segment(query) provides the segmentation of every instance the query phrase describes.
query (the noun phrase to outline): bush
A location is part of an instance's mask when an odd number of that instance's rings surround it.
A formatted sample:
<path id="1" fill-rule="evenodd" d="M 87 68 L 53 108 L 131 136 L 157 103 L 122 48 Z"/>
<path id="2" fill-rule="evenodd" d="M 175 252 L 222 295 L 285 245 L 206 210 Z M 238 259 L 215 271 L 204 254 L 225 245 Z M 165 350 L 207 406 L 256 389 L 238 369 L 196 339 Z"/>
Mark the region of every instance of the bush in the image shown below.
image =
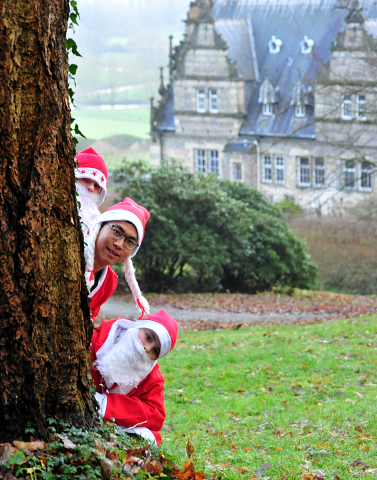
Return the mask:
<path id="1" fill-rule="evenodd" d="M 123 167 L 114 173 L 114 182 L 119 185 L 121 197 L 129 196 L 147 208 L 151 213 L 141 251 L 134 261 L 138 271 L 142 276 L 142 284 L 145 290 L 157 292 L 172 290 L 179 292 L 205 292 L 226 291 L 251 293 L 271 288 L 277 285 L 309 288 L 314 284 L 316 268 L 307 254 L 305 244 L 294 236 L 278 209 L 264 200 L 258 192 L 243 184 L 221 180 L 216 177 L 192 174 L 179 164 L 172 162 L 151 171 L 144 162 L 126 162 Z"/>

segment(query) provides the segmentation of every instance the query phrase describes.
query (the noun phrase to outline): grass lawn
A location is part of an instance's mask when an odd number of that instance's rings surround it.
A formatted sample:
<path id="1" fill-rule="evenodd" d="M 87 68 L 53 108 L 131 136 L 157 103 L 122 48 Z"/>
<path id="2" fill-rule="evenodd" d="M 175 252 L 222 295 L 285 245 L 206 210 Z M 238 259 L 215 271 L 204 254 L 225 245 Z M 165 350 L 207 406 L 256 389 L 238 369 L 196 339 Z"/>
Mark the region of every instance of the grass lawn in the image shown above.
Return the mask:
<path id="1" fill-rule="evenodd" d="M 80 129 L 85 136 L 90 139 L 99 140 L 116 135 L 122 135 L 126 134 L 141 138 L 149 138 L 148 133 L 150 129 L 149 120 L 150 122 L 150 109 L 148 105 L 136 108 L 119 110 L 85 109 L 73 108 L 71 117 L 75 118 Z"/>
<path id="2" fill-rule="evenodd" d="M 235 330 L 181 332 L 174 351 L 160 362 L 162 371 L 166 379 L 166 401 L 167 417 L 163 434 L 165 447 L 174 454 L 176 463 L 181 464 L 186 457 L 186 439 L 190 439 L 196 448 L 195 466 L 209 478 L 218 472 L 225 479 L 241 478 L 336 479 L 352 478 L 361 475 L 371 479 L 374 473 L 367 470 L 377 469 L 376 411 L 377 391 L 377 336 L 376 315 L 309 325 L 242 328 Z M 271 465 L 263 471 L 257 469 L 266 463 Z"/>

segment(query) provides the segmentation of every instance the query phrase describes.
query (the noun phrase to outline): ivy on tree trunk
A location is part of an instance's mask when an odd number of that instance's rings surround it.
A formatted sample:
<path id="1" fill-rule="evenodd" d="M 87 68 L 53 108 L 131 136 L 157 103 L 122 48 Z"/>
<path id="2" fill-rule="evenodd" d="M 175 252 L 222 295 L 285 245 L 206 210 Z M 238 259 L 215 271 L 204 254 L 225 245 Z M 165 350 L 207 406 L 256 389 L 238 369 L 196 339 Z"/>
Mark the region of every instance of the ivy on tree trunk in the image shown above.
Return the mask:
<path id="1" fill-rule="evenodd" d="M 47 417 L 54 417 L 81 427 L 92 426 L 96 417 L 88 380 L 86 359 L 92 331 L 87 295 L 83 274 L 83 244 L 75 200 L 74 167 L 75 151 L 70 132 L 70 111 L 68 91 L 68 62 L 65 42 L 69 9 L 68 1 L 62 0 L 3 0 L 0 4 L 0 267 L 1 274 L 0 291 L 0 442 L 29 437 L 24 431 L 27 425 L 35 430 L 34 437 L 46 438 Z"/>

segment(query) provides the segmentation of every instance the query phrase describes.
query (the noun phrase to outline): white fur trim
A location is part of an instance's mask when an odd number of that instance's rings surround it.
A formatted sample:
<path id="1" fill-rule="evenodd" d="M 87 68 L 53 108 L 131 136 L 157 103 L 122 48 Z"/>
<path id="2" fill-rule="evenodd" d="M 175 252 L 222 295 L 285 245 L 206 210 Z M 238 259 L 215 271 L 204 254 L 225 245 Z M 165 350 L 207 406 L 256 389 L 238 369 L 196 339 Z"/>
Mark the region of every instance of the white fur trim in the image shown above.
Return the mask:
<path id="1" fill-rule="evenodd" d="M 107 396 L 98 392 L 96 392 L 95 395 L 95 399 L 96 399 L 100 406 L 100 408 L 99 413 L 102 418 L 104 418 L 106 412 L 107 404 Z"/>
<path id="2" fill-rule="evenodd" d="M 134 328 L 140 329 L 143 328 L 147 328 L 153 330 L 158 336 L 161 344 L 161 348 L 159 358 L 163 357 L 170 352 L 171 348 L 171 338 L 167 330 L 164 326 L 157 322 L 145 319 L 147 320 L 137 320 L 134 324 Z"/>
<path id="3" fill-rule="evenodd" d="M 105 198 L 107 191 L 107 182 L 106 177 L 100 170 L 93 168 L 85 167 L 75 168 L 75 174 L 76 178 L 88 178 L 96 182 L 102 189 L 100 193 L 98 194 L 100 199 L 98 206 L 102 204 Z"/>
<path id="4" fill-rule="evenodd" d="M 131 212 L 121 209 L 117 210 L 113 210 L 107 211 L 100 215 L 97 220 L 96 225 L 103 222 L 120 221 L 126 221 L 132 223 L 135 227 L 137 231 L 138 237 L 138 246 L 133 250 L 131 254 L 131 258 L 136 255 L 137 252 L 143 239 L 144 233 L 144 229 L 140 220 L 136 215 Z"/>

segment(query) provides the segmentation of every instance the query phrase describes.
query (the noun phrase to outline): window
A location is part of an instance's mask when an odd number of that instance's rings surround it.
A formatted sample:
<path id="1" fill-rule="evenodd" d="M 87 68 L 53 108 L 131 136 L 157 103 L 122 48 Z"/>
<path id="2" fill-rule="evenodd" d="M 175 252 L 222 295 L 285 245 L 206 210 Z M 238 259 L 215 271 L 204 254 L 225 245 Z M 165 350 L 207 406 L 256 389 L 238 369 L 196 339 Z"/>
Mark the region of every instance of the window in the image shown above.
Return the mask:
<path id="1" fill-rule="evenodd" d="M 218 111 L 218 105 L 217 98 L 218 100 L 217 94 L 217 90 L 211 89 L 209 91 L 209 108 L 210 112 L 215 113 L 219 112 Z"/>
<path id="2" fill-rule="evenodd" d="M 305 105 L 299 103 L 295 105 L 295 117 L 305 117 L 306 111 Z"/>
<path id="3" fill-rule="evenodd" d="M 210 150 L 209 153 L 209 172 L 214 173 L 218 175 L 219 173 L 219 160 L 218 151 L 216 150 Z"/>
<path id="4" fill-rule="evenodd" d="M 353 161 L 346 161 L 344 167 L 344 188 L 346 189 L 353 190 L 355 187 L 355 162 Z"/>
<path id="5" fill-rule="evenodd" d="M 268 183 L 272 183 L 272 168 L 271 159 L 270 155 L 263 155 L 263 182 Z"/>
<path id="6" fill-rule="evenodd" d="M 205 157 L 205 150 L 199 149 L 197 150 L 195 150 L 195 155 L 196 171 L 201 172 L 199 173 L 204 173 L 206 172 Z"/>
<path id="7" fill-rule="evenodd" d="M 272 115 L 272 104 L 270 103 L 264 103 L 263 106 L 263 115 L 270 116 Z"/>
<path id="8" fill-rule="evenodd" d="M 281 156 L 275 156 L 275 182 L 281 184 L 285 183 L 284 182 L 284 158 Z"/>
<path id="9" fill-rule="evenodd" d="M 325 171 L 324 162 L 323 158 L 314 158 L 314 186 L 317 187 L 324 187 L 325 185 Z"/>
<path id="10" fill-rule="evenodd" d="M 197 90 L 197 111 L 202 113 L 206 111 L 205 98 L 206 97 L 204 89 L 201 89 Z"/>
<path id="11" fill-rule="evenodd" d="M 357 110 L 356 112 L 358 121 L 359 120 L 366 120 L 366 99 L 365 95 L 357 95 Z"/>
<path id="12" fill-rule="evenodd" d="M 243 163 L 235 162 L 233 164 L 233 180 L 236 181 L 242 181 L 242 164 Z"/>
<path id="13" fill-rule="evenodd" d="M 345 95 L 347 96 L 344 96 L 342 104 L 342 111 L 341 113 L 342 119 L 348 120 L 352 119 L 352 109 L 351 96 L 349 95 Z"/>
<path id="14" fill-rule="evenodd" d="M 311 38 L 310 40 L 305 34 L 304 38 L 300 44 L 302 54 L 310 54 L 312 51 L 314 46 L 314 42 Z"/>
<path id="15" fill-rule="evenodd" d="M 273 54 L 279 53 L 281 49 L 282 45 L 282 43 L 281 39 L 277 39 L 274 34 L 268 44 L 269 48 L 269 52 Z"/>
<path id="16" fill-rule="evenodd" d="M 309 158 L 307 157 L 299 157 L 299 167 L 298 176 L 299 182 L 298 182 L 300 186 L 310 186 L 310 165 Z"/>
<path id="17" fill-rule="evenodd" d="M 362 162 L 361 164 L 360 175 L 360 190 L 369 191 L 371 191 L 372 187 L 372 166 L 370 163 L 366 162 Z"/>

